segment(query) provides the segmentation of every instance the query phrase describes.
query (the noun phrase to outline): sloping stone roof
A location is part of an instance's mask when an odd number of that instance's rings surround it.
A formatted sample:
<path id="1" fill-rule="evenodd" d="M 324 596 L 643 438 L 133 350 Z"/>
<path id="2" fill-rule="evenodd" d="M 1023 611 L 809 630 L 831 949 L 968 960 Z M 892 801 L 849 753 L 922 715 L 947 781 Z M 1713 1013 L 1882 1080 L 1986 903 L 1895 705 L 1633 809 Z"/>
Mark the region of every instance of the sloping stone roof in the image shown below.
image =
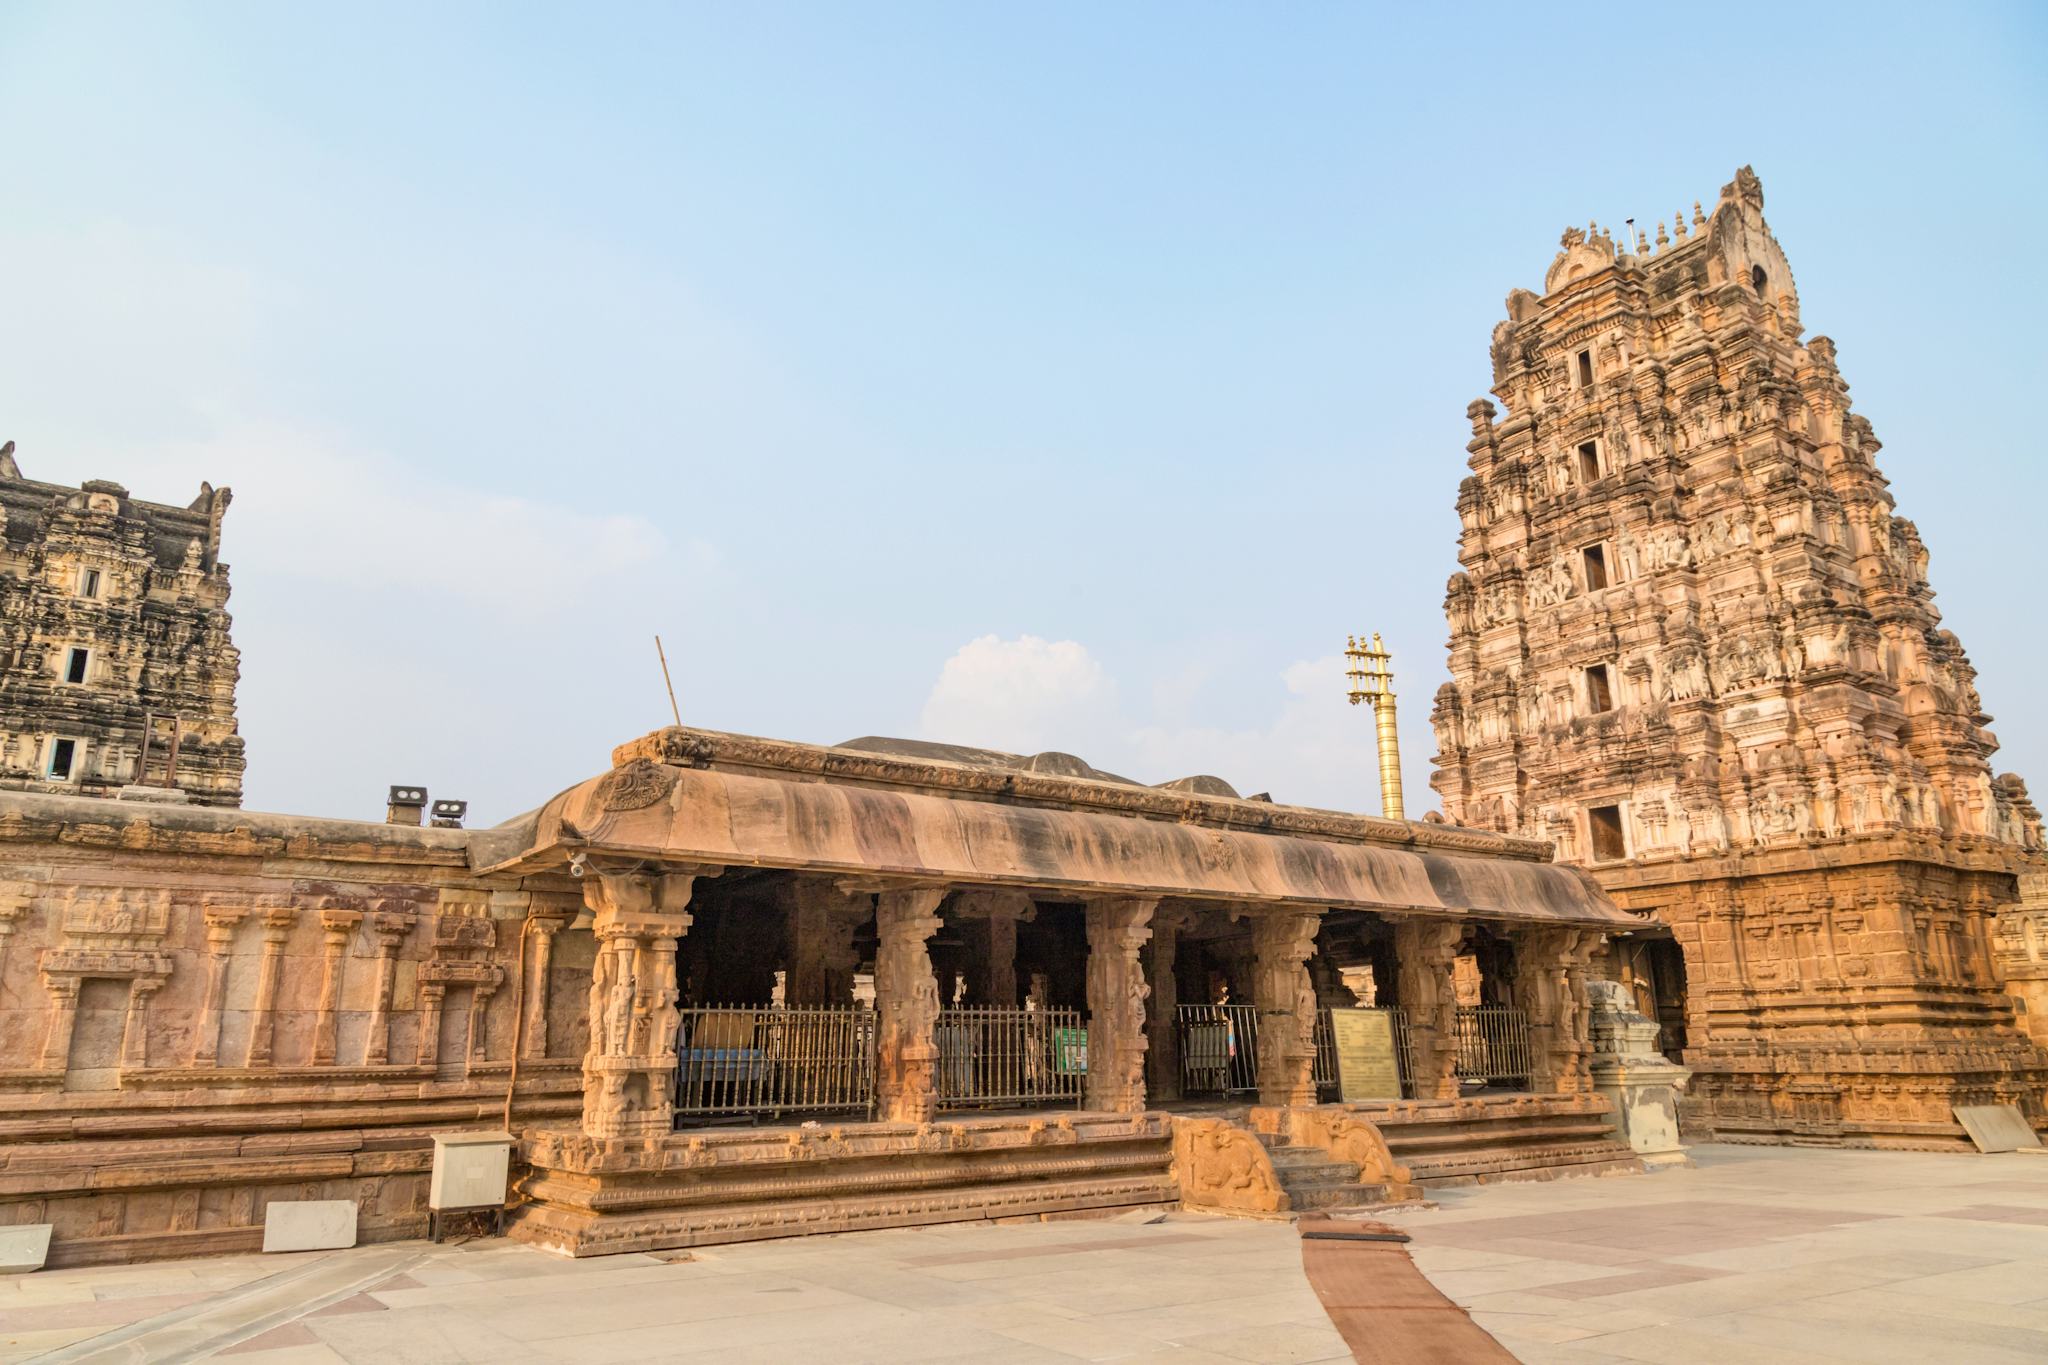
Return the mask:
<path id="1" fill-rule="evenodd" d="M 1574 924 L 1619 930 L 1638 927 L 1579 871 L 1550 863 L 1548 845 L 1497 834 L 953 761 L 799 744 L 686 728 L 669 728 L 617 749 L 612 770 L 573 787 L 528 816 L 478 835 L 471 849 L 479 872 L 528 872 L 560 868 L 573 854 L 1028 888 L 1056 895 L 1140 894 L 1237 903 L 1283 903 Z"/>

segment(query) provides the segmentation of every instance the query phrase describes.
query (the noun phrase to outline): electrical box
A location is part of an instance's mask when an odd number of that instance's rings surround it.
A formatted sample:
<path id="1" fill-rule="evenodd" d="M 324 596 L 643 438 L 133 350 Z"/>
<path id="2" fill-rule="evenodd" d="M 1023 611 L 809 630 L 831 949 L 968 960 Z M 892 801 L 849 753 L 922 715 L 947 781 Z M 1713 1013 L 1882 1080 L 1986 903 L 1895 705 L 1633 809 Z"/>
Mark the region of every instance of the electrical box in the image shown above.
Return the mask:
<path id="1" fill-rule="evenodd" d="M 508 1191 L 510 1154 L 514 1138 L 505 1131 L 434 1133 L 435 1151 L 429 1193 L 429 1208 L 434 1211 L 503 1207 Z"/>

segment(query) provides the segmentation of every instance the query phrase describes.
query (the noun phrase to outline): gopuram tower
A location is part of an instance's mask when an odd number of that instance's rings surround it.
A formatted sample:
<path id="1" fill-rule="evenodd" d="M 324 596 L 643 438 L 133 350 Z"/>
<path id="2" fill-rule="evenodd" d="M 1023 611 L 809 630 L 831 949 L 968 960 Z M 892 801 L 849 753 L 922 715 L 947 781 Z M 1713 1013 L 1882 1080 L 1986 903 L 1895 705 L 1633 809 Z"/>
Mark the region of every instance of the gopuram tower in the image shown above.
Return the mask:
<path id="1" fill-rule="evenodd" d="M 1493 402 L 1471 404 L 1470 474 L 1460 486 L 1460 565 L 1447 590 L 1451 681 L 1436 696 L 1436 788 L 1451 822 L 1549 839 L 1646 925 L 1614 946 L 1614 971 L 1635 986 L 1694 1072 L 1685 1118 L 1719 1139 L 1942 1147 L 1963 1142 L 1951 1105 L 2014 1102 L 2040 1127 L 2048 1057 L 2019 1027 L 1993 958 L 1999 912 L 2017 901 L 2016 874 L 2040 867 L 2041 824 L 2018 777 L 1992 774 L 1993 739 L 1960 641 L 1940 626 L 1917 529 L 1894 512 L 1870 422 L 1853 413 L 1828 338 L 1803 340 L 1791 268 L 1765 223 L 1759 178 L 1744 167 L 1714 208 L 1630 241 L 1568 229 L 1539 296 L 1517 288 L 1493 337 Z"/>

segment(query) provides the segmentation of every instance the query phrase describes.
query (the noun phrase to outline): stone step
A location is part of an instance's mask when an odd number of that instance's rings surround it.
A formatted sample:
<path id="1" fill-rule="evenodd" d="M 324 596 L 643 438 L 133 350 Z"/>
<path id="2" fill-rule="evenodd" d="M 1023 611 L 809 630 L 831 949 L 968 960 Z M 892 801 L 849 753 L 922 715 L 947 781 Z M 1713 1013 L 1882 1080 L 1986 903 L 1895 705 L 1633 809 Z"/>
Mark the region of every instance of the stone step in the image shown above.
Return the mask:
<path id="1" fill-rule="evenodd" d="M 1294 1212 L 1322 1209 L 1364 1206 L 1386 1202 L 1384 1186 L 1360 1184 L 1354 1181 L 1339 1182 L 1316 1182 L 1287 1185 L 1287 1192 Z"/>

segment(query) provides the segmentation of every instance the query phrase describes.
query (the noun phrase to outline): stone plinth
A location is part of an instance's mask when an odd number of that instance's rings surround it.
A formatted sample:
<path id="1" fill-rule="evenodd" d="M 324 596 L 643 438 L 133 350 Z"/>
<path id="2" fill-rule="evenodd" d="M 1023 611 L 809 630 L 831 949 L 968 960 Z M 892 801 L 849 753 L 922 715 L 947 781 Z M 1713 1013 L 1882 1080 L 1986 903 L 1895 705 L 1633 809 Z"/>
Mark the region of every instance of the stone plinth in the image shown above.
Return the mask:
<path id="1" fill-rule="evenodd" d="M 512 1216 L 510 1236 L 550 1250 L 577 1257 L 748 1241 L 776 1237 L 1158 1206 L 1176 1201 L 1169 1120 L 1161 1114 L 1111 1115 L 1083 1111 L 919 1124 L 869 1123 L 677 1134 L 648 1144 L 596 1144 L 571 1128 L 531 1133 L 524 1147 L 530 1172 L 516 1186 L 528 1202 Z"/>
<path id="2" fill-rule="evenodd" d="M 1608 981 L 1588 982 L 1593 1004 L 1590 1028 L 1593 1053 L 1590 1068 L 1592 1089 L 1606 1097 L 1614 1109 L 1616 1129 L 1649 1169 L 1692 1165 L 1679 1137 L 1677 1101 L 1691 1072 L 1672 1063 L 1657 1050 L 1659 1026 L 1636 1010 L 1626 988 Z"/>

